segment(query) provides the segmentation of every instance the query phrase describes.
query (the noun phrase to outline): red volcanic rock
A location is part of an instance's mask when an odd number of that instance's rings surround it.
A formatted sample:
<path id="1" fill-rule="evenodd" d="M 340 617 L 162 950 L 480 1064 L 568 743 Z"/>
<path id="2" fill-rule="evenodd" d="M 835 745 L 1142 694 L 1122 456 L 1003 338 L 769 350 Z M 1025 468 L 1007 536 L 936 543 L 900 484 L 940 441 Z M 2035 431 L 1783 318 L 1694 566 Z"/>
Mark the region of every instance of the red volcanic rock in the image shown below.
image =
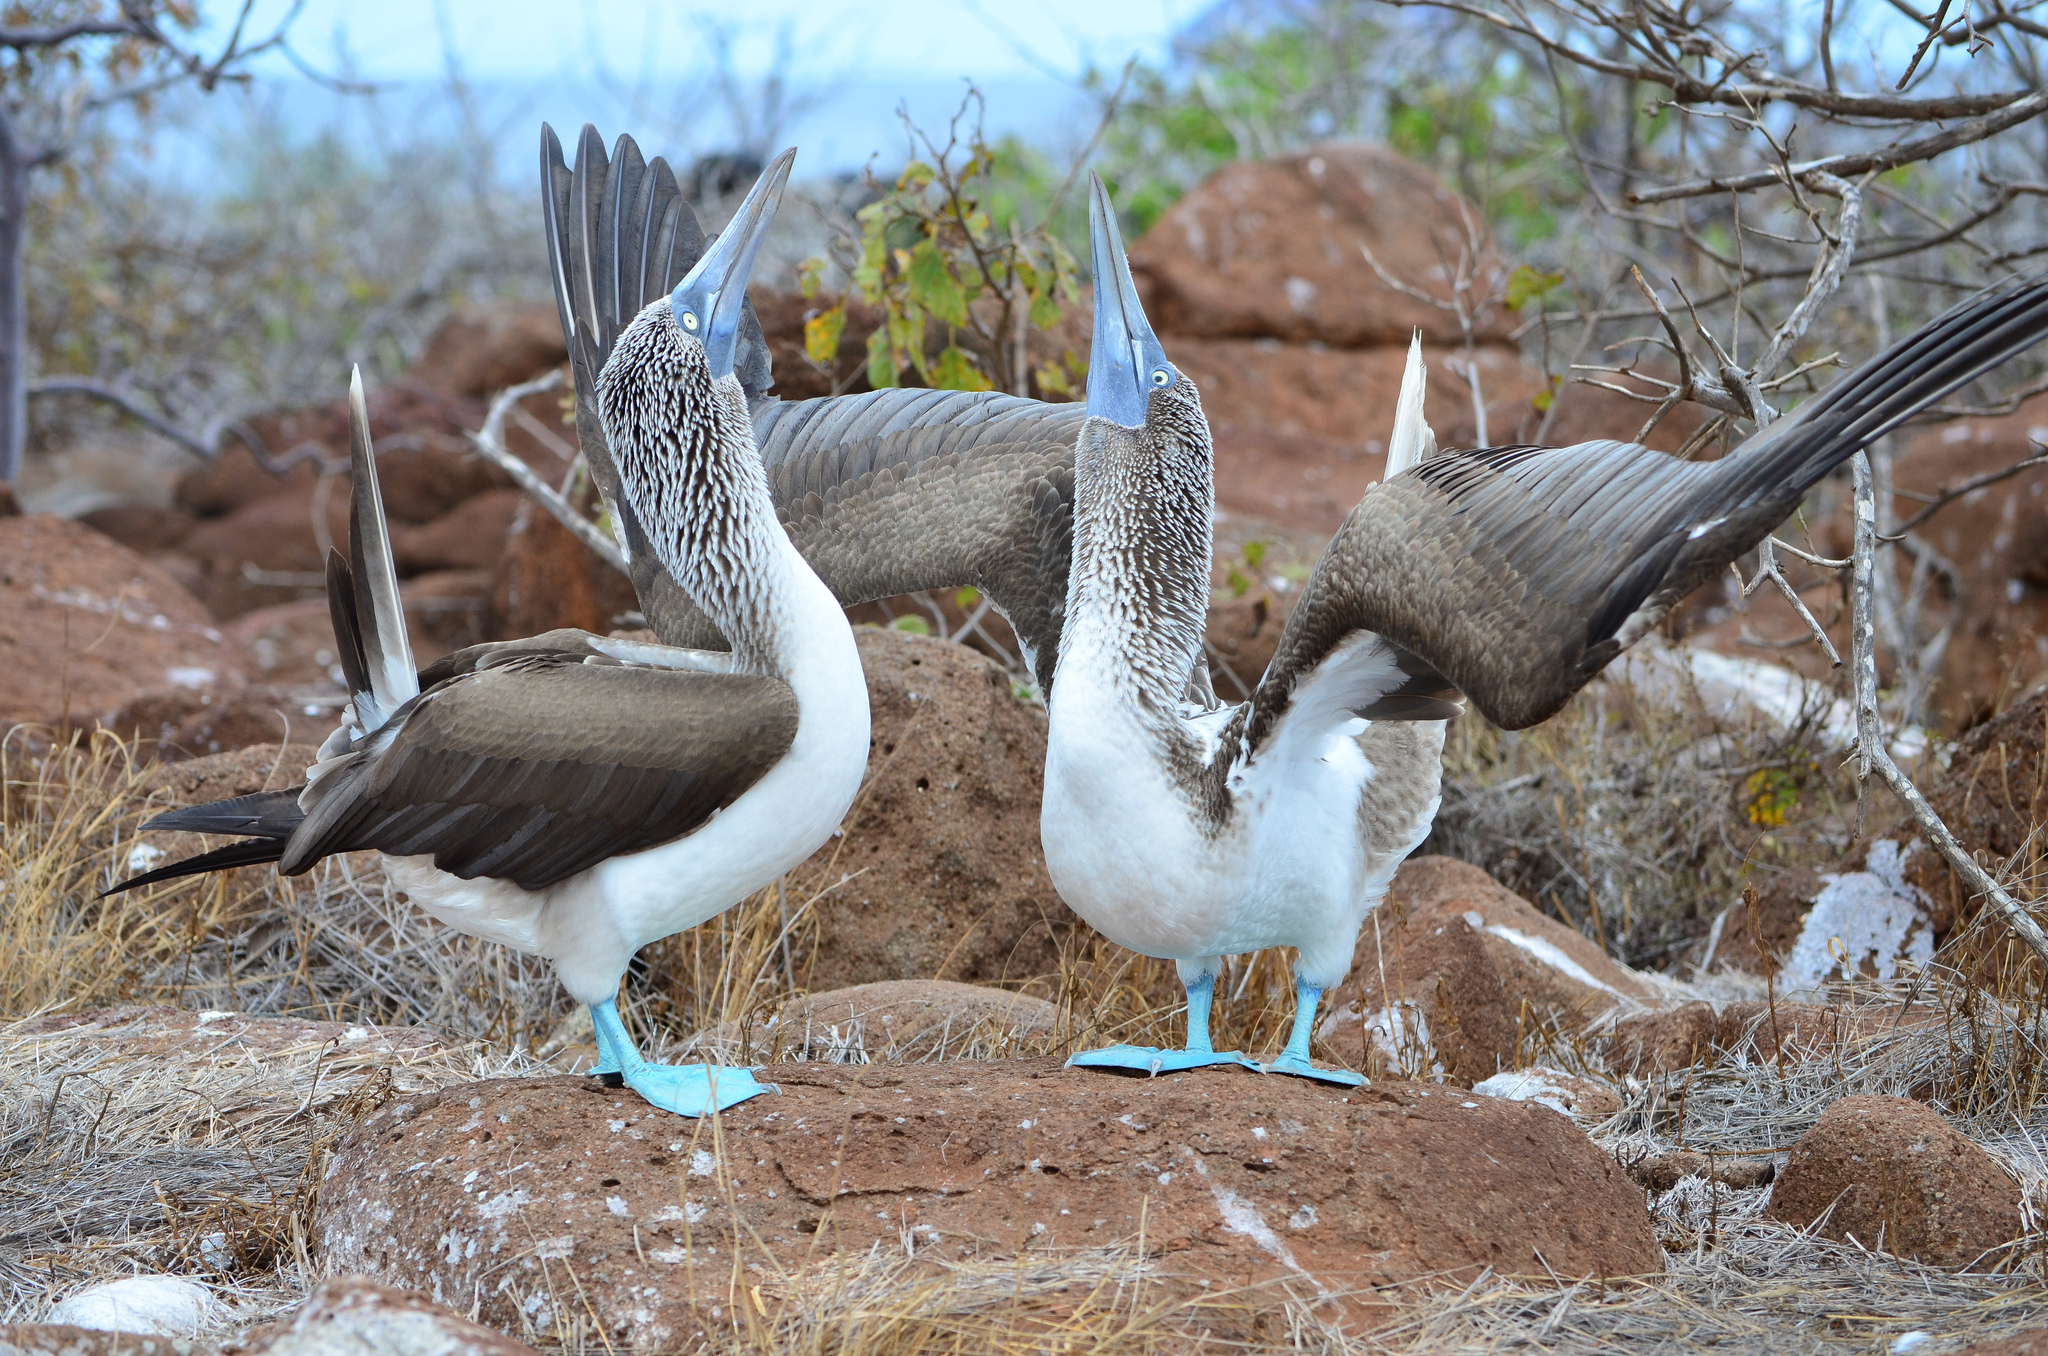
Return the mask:
<path id="1" fill-rule="evenodd" d="M 1423 856 L 1403 863 L 1381 908 L 1362 930 L 1351 972 L 1331 996 L 1317 1035 L 1333 1054 L 1362 1068 L 1398 1068 L 1414 1073 L 1438 1071 L 1469 1083 L 1516 1066 L 1521 1036 L 1551 1022 L 1581 1027 L 1623 1002 L 1651 1002 L 1656 992 L 1645 979 L 1608 957 L 1580 933 L 1544 916 L 1475 866 L 1442 856 Z"/>
<path id="2" fill-rule="evenodd" d="M 507 387 L 533 379 L 568 361 L 557 307 L 551 302 L 495 302 L 461 309 L 442 323 L 407 374 L 407 380 L 448 396 L 484 399 Z"/>
<path id="3" fill-rule="evenodd" d="M 1940 1266 L 1959 1267 L 1996 1262 L 1998 1252 L 2022 1234 L 2019 1186 L 1997 1161 L 1931 1109 L 1904 1097 L 1851 1096 L 1835 1102 L 1794 1146 L 1773 1190 L 1767 1216 L 1841 1240 L 1852 1237 L 1865 1247 Z"/>
<path id="4" fill-rule="evenodd" d="M 811 1271 L 843 1269 L 877 1249 L 948 1260 L 1056 1257 L 1061 1251 L 1145 1237 L 1149 1285 L 1185 1293 L 1204 1279 L 1233 1286 L 1277 1280 L 1305 1299 L 1374 1285 L 1469 1279 L 1481 1272 L 1619 1276 L 1661 1270 L 1641 1191 L 1567 1119 L 1545 1108 L 1407 1084 L 1347 1090 L 1230 1067 L 1147 1080 L 1072 1069 L 1047 1059 L 914 1065 L 781 1064 L 759 1074 L 780 1089 L 726 1111 L 715 1126 L 654 1111 L 631 1094 L 570 1077 L 477 1083 L 391 1102 L 339 1145 L 320 1192 L 313 1228 L 325 1264 L 469 1307 L 481 1321 L 513 1334 L 545 1333 L 570 1312 L 601 1327 L 607 1342 L 645 1351 L 694 1344 L 739 1301 L 771 1312 Z M 574 1271 L 574 1299 L 556 1278 Z"/>
<path id="5" fill-rule="evenodd" d="M 791 876 L 796 899 L 835 886 L 815 911 L 815 939 L 799 943 L 796 972 L 807 988 L 825 990 L 888 980 L 1020 981 L 1052 973 L 1058 968 L 1059 942 L 1078 922 L 1058 897 L 1047 874 L 1038 834 L 1046 732 L 1045 708 L 1017 695 L 1001 666 L 962 645 L 899 631 L 860 626 L 855 632 L 869 691 L 872 737 L 868 779 L 840 838 L 827 843 Z"/>
<path id="6" fill-rule="evenodd" d="M 1381 478 L 1406 356 L 1406 343 L 1352 351 L 1258 340 L 1174 337 L 1164 341 L 1174 363 L 1196 383 L 1214 436 L 1218 503 L 1225 511 L 1247 514 L 1304 532 L 1333 533 L 1370 486 Z M 1507 441 L 1543 382 L 1510 346 L 1491 345 L 1478 352 L 1482 394 L 1489 404 L 1489 440 Z M 1441 448 L 1473 445 L 1478 436 L 1469 389 L 1453 369 L 1463 355 L 1432 347 L 1424 352 L 1429 374 L 1424 408 Z"/>
<path id="7" fill-rule="evenodd" d="M 408 577 L 432 571 L 459 569 L 489 569 L 495 566 L 504 550 L 506 540 L 525 496 L 519 490 L 490 488 L 468 498 L 431 521 L 417 526 L 394 525 L 392 532 L 394 559 L 400 576 Z"/>
<path id="8" fill-rule="evenodd" d="M 0 670 L 9 675 L 0 688 L 0 728 L 19 722 L 88 726 L 148 691 L 163 688 L 230 689 L 242 683 L 243 655 L 224 639 L 204 605 L 160 567 L 84 525 L 43 515 L 0 518 Z"/>
<path id="9" fill-rule="evenodd" d="M 1431 343 L 1463 342 L 1455 315 L 1389 288 L 1365 257 L 1367 249 L 1389 275 L 1412 289 L 1449 299 L 1470 223 L 1480 243 L 1481 292 L 1504 267 L 1482 215 L 1448 189 L 1427 169 L 1381 146 L 1329 142 L 1289 156 L 1229 164 L 1173 205 L 1129 252 L 1148 315 L 1162 334 L 1223 338 L 1269 338 L 1352 347 L 1405 344 L 1417 326 Z M 1490 343 L 1507 339 L 1507 328 L 1497 308 L 1478 337 Z"/>

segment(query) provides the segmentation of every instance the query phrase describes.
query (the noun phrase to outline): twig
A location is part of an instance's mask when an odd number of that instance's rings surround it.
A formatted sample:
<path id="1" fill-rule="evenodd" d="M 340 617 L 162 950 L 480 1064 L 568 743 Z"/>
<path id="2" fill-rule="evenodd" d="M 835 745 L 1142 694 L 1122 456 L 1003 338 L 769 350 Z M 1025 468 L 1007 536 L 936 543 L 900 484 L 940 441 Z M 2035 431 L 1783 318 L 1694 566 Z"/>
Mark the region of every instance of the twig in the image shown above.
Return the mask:
<path id="1" fill-rule="evenodd" d="M 2027 469 L 2048 463 L 2048 452 L 2037 453 L 2003 469 L 1977 476 L 1952 489 L 1939 490 L 1935 498 L 1894 532 L 1879 539 L 1889 543 L 1901 541 L 1907 534 L 1952 502 L 1973 492 L 2012 477 Z M 2039 449 L 2043 444 L 2036 442 L 2033 446 Z"/>
<path id="2" fill-rule="evenodd" d="M 1857 729 L 1855 758 L 1859 783 L 1859 833 L 1862 816 L 1860 806 L 1862 783 L 1873 769 L 1883 779 L 1945 861 L 1973 894 L 1981 896 L 2014 934 L 2048 966 L 2048 932 L 1967 852 L 1885 748 L 1878 708 L 1872 607 L 1875 575 L 1876 508 L 1872 474 L 1867 454 L 1859 452 L 1853 462 L 1856 503 L 1852 588 L 1855 705 Z"/>
<path id="3" fill-rule="evenodd" d="M 540 378 L 505 389 L 494 398 L 483 428 L 467 435 L 474 448 L 508 475 L 607 564 L 630 577 L 630 564 L 617 543 L 606 536 L 600 527 L 567 502 L 555 489 L 504 446 L 502 429 L 509 412 L 524 397 L 560 386 L 564 373 L 557 369 Z"/>

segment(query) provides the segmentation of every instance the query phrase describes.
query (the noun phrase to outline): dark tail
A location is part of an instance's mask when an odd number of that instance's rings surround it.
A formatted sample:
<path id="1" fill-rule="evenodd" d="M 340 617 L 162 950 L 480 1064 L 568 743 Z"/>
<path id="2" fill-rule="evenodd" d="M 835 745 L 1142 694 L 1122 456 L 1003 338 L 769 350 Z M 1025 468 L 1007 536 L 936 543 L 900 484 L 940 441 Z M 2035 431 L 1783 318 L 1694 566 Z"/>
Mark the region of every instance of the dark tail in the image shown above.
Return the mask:
<path id="1" fill-rule="evenodd" d="M 280 861 L 287 844 L 283 838 L 252 838 L 196 855 L 125 880 L 100 893 L 100 899 L 136 888 L 169 880 L 247 865 Z"/>
<path id="2" fill-rule="evenodd" d="M 2003 285 L 1970 299 L 1898 342 L 1834 384 L 1804 408 L 1750 440 L 1729 458 L 1736 503 L 1760 494 L 1797 501 L 1815 483 L 1870 442 L 1895 429 L 1937 401 L 2048 336 L 2048 273 L 2020 283 Z"/>
<path id="3" fill-rule="evenodd" d="M 149 831 L 182 831 L 228 835 L 248 835 L 244 840 L 160 867 L 116 884 L 100 894 L 101 898 L 158 882 L 242 866 L 280 861 L 288 839 L 304 817 L 297 800 L 303 787 L 253 794 L 170 811 L 146 821 L 141 827 Z"/>

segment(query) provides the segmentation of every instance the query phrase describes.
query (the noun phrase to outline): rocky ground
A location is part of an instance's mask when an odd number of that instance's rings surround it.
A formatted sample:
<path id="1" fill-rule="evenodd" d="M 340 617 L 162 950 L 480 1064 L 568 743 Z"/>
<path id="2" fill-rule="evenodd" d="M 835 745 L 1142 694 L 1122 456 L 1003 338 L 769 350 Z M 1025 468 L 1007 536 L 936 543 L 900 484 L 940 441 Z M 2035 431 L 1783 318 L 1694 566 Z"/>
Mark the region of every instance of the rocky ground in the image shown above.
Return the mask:
<path id="1" fill-rule="evenodd" d="M 667 1055 L 760 1063 L 776 1091 L 702 1124 L 666 1116 L 587 1080 L 591 1029 L 541 967 L 432 927 L 363 859 L 340 859 L 291 884 L 257 870 L 96 902 L 99 887 L 197 842 L 141 842 L 134 826 L 153 809 L 290 784 L 342 701 L 317 571 L 345 524 L 339 403 L 255 420 L 279 475 L 242 450 L 139 486 L 137 475 L 24 483 L 29 512 L 0 518 L 0 817 L 0 1276 L 0 1352 L 796 1350 L 1651 1350 L 2019 1352 L 2048 1315 L 2041 1287 L 2040 981 L 1895 814 L 1852 837 L 1831 691 L 1778 648 L 1790 610 L 1708 595 L 1544 730 L 1516 738 L 1459 723 L 1438 837 L 1403 869 L 1319 1022 L 1317 1057 L 1373 1079 L 1355 1091 L 1226 1068 L 1148 1081 L 1063 1068 L 1067 1052 L 1112 1040 L 1176 1041 L 1181 1019 L 1172 969 L 1102 944 L 1058 902 L 1037 846 L 1046 716 L 970 598 L 895 599 L 854 613 L 875 721 L 868 783 L 841 836 L 764 895 L 644 954 L 626 986 L 629 1020 Z M 1430 418 L 1447 446 L 1478 436 L 1455 317 L 1388 290 L 1363 260 L 1427 277 L 1459 204 L 1421 169 L 1354 146 L 1226 169 L 1134 246 L 1132 263 L 1169 351 L 1199 383 L 1217 435 L 1219 527 L 1209 645 L 1223 696 L 1255 682 L 1322 543 L 1380 469 L 1404 345 L 1419 325 L 1431 358 Z M 465 314 L 371 410 L 413 639 L 422 660 L 483 637 L 634 626 L 630 589 L 466 447 L 492 393 L 562 362 L 551 307 Z M 1926 530 L 1969 583 L 1938 600 L 1955 624 L 1936 693 L 1954 740 L 1920 774 L 1948 823 L 2036 889 L 2048 695 L 2019 700 L 2046 668 L 2036 485 L 2022 477 L 1976 493 Z M 2038 404 L 1910 442 L 1895 483 L 1921 493 L 2011 461 L 2048 413 Z M 1218 1040 L 1270 1054 L 1291 1012 L 1285 956 L 1235 957 L 1219 989 Z M 1475 332 L 1474 368 L 1491 440 L 1536 436 L 1540 389 L 1496 314 Z M 505 425 L 514 454 L 558 482 L 574 453 L 560 395 L 541 392 Z M 757 295 L 788 397 L 832 388 L 801 356 L 802 297 Z M 1614 396 L 1568 388 L 1548 437 L 1632 436 L 1644 412 Z M 1825 502 L 1811 517 L 1824 550 L 1842 515 Z"/>

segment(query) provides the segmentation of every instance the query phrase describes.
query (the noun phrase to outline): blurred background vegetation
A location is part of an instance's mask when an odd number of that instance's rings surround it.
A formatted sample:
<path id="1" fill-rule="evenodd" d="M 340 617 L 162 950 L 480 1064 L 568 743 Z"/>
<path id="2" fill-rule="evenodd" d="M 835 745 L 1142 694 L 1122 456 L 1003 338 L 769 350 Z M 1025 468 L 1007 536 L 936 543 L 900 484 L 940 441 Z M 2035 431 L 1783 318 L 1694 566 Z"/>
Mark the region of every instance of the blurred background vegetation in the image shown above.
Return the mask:
<path id="1" fill-rule="evenodd" d="M 1572 354 L 1553 350 L 1552 321 L 1591 319 L 1575 352 L 1618 339 L 1647 314 L 1625 283 L 1630 265 L 1679 282 L 1741 344 L 1744 325 L 1768 323 L 1770 288 L 1795 297 L 1813 260 L 1808 205 L 1795 194 L 1685 198 L 1657 213 L 1625 202 L 1630 191 L 1733 158 L 1810 157 L 1869 138 L 1869 128 L 1778 103 L 1741 113 L 1676 111 L 1660 87 L 1559 58 L 1501 20 L 1527 8 L 1417 7 L 1378 0 L 1220 0 L 1129 61 L 1080 61 L 1057 124 L 1018 131 L 1016 112 L 970 96 L 953 124 L 909 117 L 863 166 L 813 165 L 764 281 L 858 295 L 891 315 L 895 380 L 1018 388 L 1016 358 L 967 305 L 984 294 L 1044 325 L 1085 279 L 1085 195 L 1072 190 L 1083 161 L 1110 181 L 1133 239 L 1218 166 L 1335 138 L 1381 140 L 1430 166 L 1477 204 L 1523 273 L 1523 340 L 1555 374 Z M 394 89 L 356 78 L 345 49 L 323 65 L 293 58 L 332 98 L 309 115 L 305 73 L 205 91 L 188 81 L 138 104 L 67 116 L 72 149 L 33 178 L 27 263 L 31 378 L 94 378 L 205 443 L 245 413 L 325 396 L 352 361 L 378 379 L 398 374 L 450 308 L 478 299 L 548 295 L 528 163 L 535 104 L 470 82 L 444 7 L 440 81 Z M 1840 324 L 1902 328 L 2038 251 L 2048 234 L 2040 177 L 2048 146 L 2039 119 L 1962 152 L 1886 173 L 1874 183 L 1859 270 L 1891 281 L 1881 305 L 1863 299 Z M 676 88 L 591 74 L 606 131 L 632 129 L 680 165 L 711 218 L 788 133 L 855 97 L 831 77 L 800 79 L 802 33 L 776 29 L 765 68 L 742 63 L 743 24 L 705 16 L 692 77 Z M 1914 91 L 2039 86 L 2038 31 L 2023 5 L 2009 22 L 1943 30 L 1915 74 Z M 1752 45 L 1754 66 L 1820 81 L 1810 5 L 1741 0 L 1707 15 L 1716 36 Z M 1868 0 L 1828 8 L 1842 83 L 1882 89 L 1919 32 L 1906 14 Z M 66 61 L 14 52 L 8 77 L 20 101 L 62 114 L 107 55 L 84 40 Z M 46 450 L 130 421 L 102 403 L 47 393 L 32 402 L 32 448 Z M 1632 59 L 1632 37 L 1565 3 L 1528 19 L 1595 59 Z M 959 359 L 927 362 L 907 331 L 933 295 L 965 336 Z M 1942 235 L 1990 199 L 2003 198 L 1992 218 L 1889 269 L 1867 264 L 1874 245 Z M 987 41 L 1029 47 L 1055 24 L 1025 8 L 988 18 Z M 47 0 L 5 8 L 13 24 L 113 11 L 103 0 Z M 952 277 L 908 300 L 919 235 L 941 247 Z M 971 166 L 973 211 L 946 226 L 933 197 L 962 165 Z M 215 32 L 238 12 L 224 0 L 181 0 L 164 15 Z M 991 241 L 1017 257 L 980 269 Z M 1737 304 L 1739 272 L 1756 288 Z"/>

